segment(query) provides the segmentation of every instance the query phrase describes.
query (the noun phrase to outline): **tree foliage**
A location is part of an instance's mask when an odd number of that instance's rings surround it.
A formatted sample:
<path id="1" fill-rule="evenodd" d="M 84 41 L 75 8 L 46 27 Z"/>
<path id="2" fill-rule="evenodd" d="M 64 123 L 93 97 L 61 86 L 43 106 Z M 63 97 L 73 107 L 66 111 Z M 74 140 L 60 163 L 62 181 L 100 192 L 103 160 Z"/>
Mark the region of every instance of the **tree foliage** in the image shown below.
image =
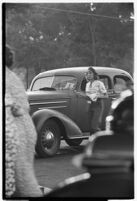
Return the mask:
<path id="1" fill-rule="evenodd" d="M 132 73 L 133 73 L 133 63 L 134 25 L 132 17 L 134 8 L 132 3 L 98 3 L 94 4 L 86 3 L 30 3 L 6 3 L 4 6 L 4 11 L 6 15 L 5 24 L 6 22 L 6 42 L 12 46 L 16 54 L 16 66 L 24 68 L 28 71 L 34 70 L 34 75 L 44 70 L 73 66 L 81 66 L 92 65 L 116 67 L 125 69 Z M 31 73 L 28 78 L 29 83 L 33 75 Z"/>

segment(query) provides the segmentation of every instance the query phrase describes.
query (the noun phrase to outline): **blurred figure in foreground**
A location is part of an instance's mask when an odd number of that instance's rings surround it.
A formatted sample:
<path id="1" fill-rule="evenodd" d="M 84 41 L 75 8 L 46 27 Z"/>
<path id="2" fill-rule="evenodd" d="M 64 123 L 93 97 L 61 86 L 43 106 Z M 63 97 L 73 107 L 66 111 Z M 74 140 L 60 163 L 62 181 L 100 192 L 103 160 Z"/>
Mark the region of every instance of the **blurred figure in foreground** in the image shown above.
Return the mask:
<path id="1" fill-rule="evenodd" d="M 6 142 L 5 149 L 6 154 L 5 157 L 5 166 L 6 170 L 5 174 L 6 178 L 5 177 L 6 183 L 5 190 L 6 190 L 5 194 L 6 198 L 23 197 L 39 197 L 43 195 L 39 187 L 37 180 L 35 176 L 33 164 L 35 149 L 36 138 L 37 136 L 33 123 L 29 114 L 29 106 L 26 95 L 25 90 L 21 81 L 12 71 L 13 62 L 14 54 L 8 44 L 5 48 L 5 52 L 6 78 L 6 82 L 5 105 L 5 114 L 6 122 L 5 144 Z"/>
<path id="2" fill-rule="evenodd" d="M 106 130 L 97 132 L 89 137 L 89 143 L 86 145 L 84 153 L 80 155 L 74 157 L 73 163 L 78 167 L 86 168 L 87 172 L 78 176 L 66 179 L 65 181 L 61 183 L 52 191 L 46 196 L 51 197 L 83 197 L 100 198 L 101 200 L 116 199 L 134 199 L 134 135 L 134 97 L 131 89 L 123 92 L 120 97 L 112 103 L 110 115 L 106 118 Z"/>

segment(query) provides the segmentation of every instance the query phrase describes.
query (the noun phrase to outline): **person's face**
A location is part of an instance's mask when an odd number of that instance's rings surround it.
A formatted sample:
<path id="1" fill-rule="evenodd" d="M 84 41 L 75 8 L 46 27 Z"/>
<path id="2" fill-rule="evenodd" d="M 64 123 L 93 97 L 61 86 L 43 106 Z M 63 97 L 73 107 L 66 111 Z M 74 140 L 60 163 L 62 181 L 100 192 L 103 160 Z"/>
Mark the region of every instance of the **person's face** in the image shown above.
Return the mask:
<path id="1" fill-rule="evenodd" d="M 92 71 L 88 71 L 86 75 L 87 80 L 89 80 L 89 81 L 94 79 L 94 73 Z"/>

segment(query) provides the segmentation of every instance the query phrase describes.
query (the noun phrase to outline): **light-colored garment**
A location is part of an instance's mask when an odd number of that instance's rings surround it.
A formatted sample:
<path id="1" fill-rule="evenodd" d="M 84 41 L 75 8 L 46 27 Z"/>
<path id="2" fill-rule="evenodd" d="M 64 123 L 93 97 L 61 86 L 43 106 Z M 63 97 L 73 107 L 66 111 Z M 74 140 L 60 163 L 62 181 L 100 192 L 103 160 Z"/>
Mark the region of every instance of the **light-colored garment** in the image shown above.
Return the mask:
<path id="1" fill-rule="evenodd" d="M 14 117 L 12 113 L 12 109 L 13 103 L 12 99 L 10 95 L 6 93 L 5 96 L 6 115 L 6 127 L 5 132 L 6 130 L 5 143 L 5 159 L 6 177 L 6 188 L 5 186 L 6 192 L 6 196 L 10 197 L 11 196 L 15 193 L 16 189 L 15 183 L 15 162 L 17 151 L 17 149 L 19 142 L 18 143 L 17 128 L 14 119 Z"/>
<path id="2" fill-rule="evenodd" d="M 93 81 L 91 84 L 90 80 L 86 85 L 86 90 L 85 90 L 87 95 L 89 96 L 92 101 L 98 101 L 96 100 L 100 97 L 102 97 L 102 95 L 107 93 L 107 91 L 105 87 L 104 83 L 98 80 Z"/>
<path id="3" fill-rule="evenodd" d="M 6 91 L 5 96 L 6 130 L 5 136 L 6 142 L 6 173 L 6 188 L 5 186 L 6 192 L 6 196 L 9 197 L 15 194 L 19 197 L 38 197 L 43 195 L 39 187 L 39 185 L 35 176 L 34 169 L 34 157 L 36 140 L 37 136 L 36 131 L 31 118 L 29 114 L 29 105 L 24 87 L 22 83 L 18 77 L 11 71 L 6 67 Z"/>

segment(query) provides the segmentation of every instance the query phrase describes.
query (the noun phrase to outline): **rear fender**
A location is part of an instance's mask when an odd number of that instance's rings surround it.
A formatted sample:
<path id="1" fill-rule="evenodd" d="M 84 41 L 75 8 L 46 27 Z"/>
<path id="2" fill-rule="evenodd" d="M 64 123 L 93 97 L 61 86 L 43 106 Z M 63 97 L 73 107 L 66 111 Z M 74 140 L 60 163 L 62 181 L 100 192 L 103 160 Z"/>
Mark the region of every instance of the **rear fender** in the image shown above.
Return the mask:
<path id="1" fill-rule="evenodd" d="M 37 132 L 39 133 L 42 127 L 47 120 L 53 118 L 59 120 L 63 125 L 65 129 L 65 131 L 66 137 L 70 139 L 82 137 L 83 135 L 80 129 L 70 118 L 63 114 L 57 111 L 48 109 L 42 109 L 44 110 L 35 111 L 37 112 L 33 113 L 32 118 L 34 122 Z M 64 136 L 64 133 L 63 134 Z"/>

